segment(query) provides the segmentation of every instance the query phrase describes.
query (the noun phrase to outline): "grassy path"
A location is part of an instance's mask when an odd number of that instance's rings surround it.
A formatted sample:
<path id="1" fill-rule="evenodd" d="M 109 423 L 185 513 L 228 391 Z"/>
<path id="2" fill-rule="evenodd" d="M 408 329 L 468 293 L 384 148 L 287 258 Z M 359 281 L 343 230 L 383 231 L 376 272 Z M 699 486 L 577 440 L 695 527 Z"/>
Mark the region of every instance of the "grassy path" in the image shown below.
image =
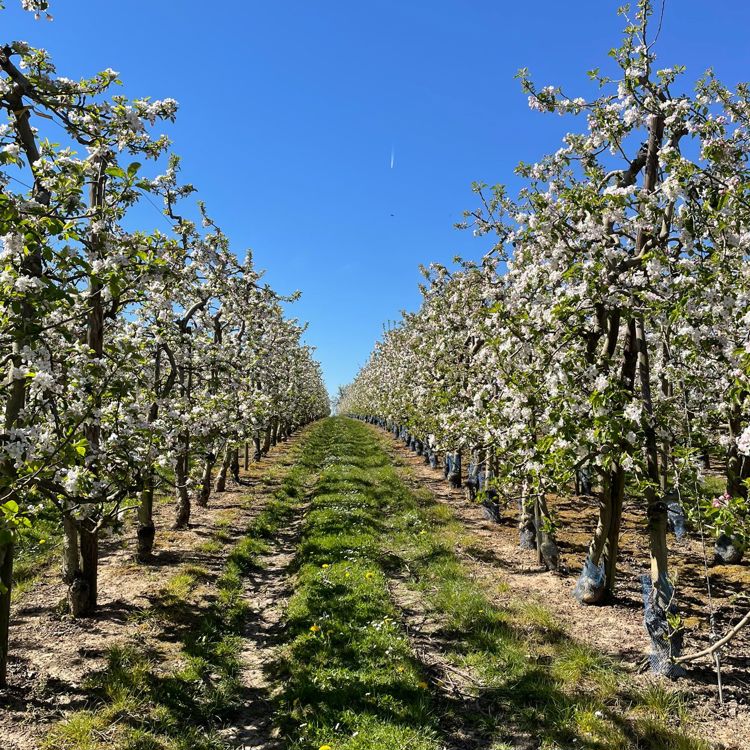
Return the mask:
<path id="1" fill-rule="evenodd" d="M 428 492 L 410 490 L 382 434 L 371 427 L 344 418 L 323 422 L 312 439 L 319 444 L 322 461 L 298 547 L 296 587 L 287 612 L 285 645 L 276 669 L 285 686 L 276 708 L 289 748 L 296 750 L 329 746 L 332 750 L 391 748 L 430 750 L 468 748 L 612 748 L 695 750 L 709 746 L 682 733 L 678 726 L 682 708 L 680 697 L 656 684 L 637 691 L 613 663 L 570 639 L 542 606 L 519 601 L 501 608 L 481 582 L 474 579 L 455 550 L 466 543 L 466 533 L 447 507 L 436 503 Z"/>
<path id="2" fill-rule="evenodd" d="M 637 690 L 616 665 L 572 640 L 541 605 L 518 600 L 499 606 L 487 579 L 474 576 L 457 551 L 466 546 L 467 534 L 450 509 L 410 482 L 381 432 L 352 420 L 334 417 L 309 428 L 274 494 L 230 555 L 225 570 L 192 627 L 182 631 L 183 666 L 166 674 L 138 647 L 114 653 L 108 672 L 97 677 L 98 706 L 71 718 L 51 735 L 48 748 L 166 750 L 241 748 L 260 750 L 338 750 L 591 749 L 702 750 L 710 745 L 689 738 L 679 727 L 683 707 L 679 695 L 655 685 Z"/>

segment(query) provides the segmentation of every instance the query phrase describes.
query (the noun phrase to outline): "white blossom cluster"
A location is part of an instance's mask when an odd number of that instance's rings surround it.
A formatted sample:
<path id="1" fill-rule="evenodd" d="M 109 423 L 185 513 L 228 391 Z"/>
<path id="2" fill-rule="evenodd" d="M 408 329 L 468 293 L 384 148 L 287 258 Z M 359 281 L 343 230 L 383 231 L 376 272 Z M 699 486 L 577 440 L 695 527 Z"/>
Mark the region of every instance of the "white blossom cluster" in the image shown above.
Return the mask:
<path id="1" fill-rule="evenodd" d="M 744 430 L 741 436 L 737 440 L 737 444 L 739 453 L 746 457 L 750 457 L 750 426 Z"/>

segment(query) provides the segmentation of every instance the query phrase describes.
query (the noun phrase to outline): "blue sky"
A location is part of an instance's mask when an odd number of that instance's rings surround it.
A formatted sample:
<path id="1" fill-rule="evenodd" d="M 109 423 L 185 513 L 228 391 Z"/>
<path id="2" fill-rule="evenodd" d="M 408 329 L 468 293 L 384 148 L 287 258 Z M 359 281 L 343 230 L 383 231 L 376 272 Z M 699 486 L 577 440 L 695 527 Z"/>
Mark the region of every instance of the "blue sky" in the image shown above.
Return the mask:
<path id="1" fill-rule="evenodd" d="M 540 84 L 562 84 L 572 96 L 591 93 L 586 70 L 607 64 L 607 51 L 619 43 L 622 21 L 615 12 L 620 2 L 601 0 L 501 2 L 494 0 L 378 0 L 359 2 L 339 0 L 227 0 L 210 4 L 204 0 L 58 0 L 53 7 L 55 22 L 35 21 L 10 2 L 3 18 L 3 39 L 21 39 L 50 50 L 60 75 L 76 77 L 110 67 L 120 72 L 127 95 L 177 98 L 181 105 L 177 123 L 166 129 L 183 161 L 183 176 L 194 184 L 239 254 L 250 246 L 273 287 L 286 294 L 298 288 L 304 293 L 293 314 L 310 323 L 306 340 L 316 347 L 330 390 L 350 380 L 367 357 L 385 322 L 418 305 L 419 264 L 482 255 L 491 242 L 453 228 L 465 209 L 475 208 L 471 181 L 503 182 L 516 189 L 513 166 L 556 149 L 562 133 L 580 128 L 575 120 L 531 112 L 513 74 L 526 65 Z M 685 64 L 689 83 L 710 65 L 729 86 L 750 78 L 750 3 L 734 1 L 667 0 L 664 26 L 657 47 L 661 65 Z"/>

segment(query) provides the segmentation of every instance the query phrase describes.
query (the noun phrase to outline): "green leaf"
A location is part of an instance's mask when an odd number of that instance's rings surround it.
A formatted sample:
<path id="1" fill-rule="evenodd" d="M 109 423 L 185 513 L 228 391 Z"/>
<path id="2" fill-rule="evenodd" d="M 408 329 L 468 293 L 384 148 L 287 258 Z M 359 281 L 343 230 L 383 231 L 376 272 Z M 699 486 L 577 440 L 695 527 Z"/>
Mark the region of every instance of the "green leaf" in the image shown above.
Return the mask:
<path id="1" fill-rule="evenodd" d="M 125 178 L 126 174 L 124 170 L 117 166 L 111 166 L 106 169 L 105 172 L 108 175 L 114 177 Z"/>

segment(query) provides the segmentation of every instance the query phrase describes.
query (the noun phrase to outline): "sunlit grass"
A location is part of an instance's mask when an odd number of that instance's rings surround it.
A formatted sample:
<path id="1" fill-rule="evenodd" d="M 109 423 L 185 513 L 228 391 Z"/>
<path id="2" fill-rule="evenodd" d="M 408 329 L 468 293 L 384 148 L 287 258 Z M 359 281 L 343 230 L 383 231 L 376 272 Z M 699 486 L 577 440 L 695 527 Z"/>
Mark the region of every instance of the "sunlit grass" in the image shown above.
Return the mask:
<path id="1" fill-rule="evenodd" d="M 418 750 L 436 750 L 440 745 L 428 679 L 414 655 L 389 594 L 388 575 L 394 558 L 383 554 L 382 537 L 387 528 L 384 518 L 402 511 L 399 501 L 381 490 L 394 480 L 383 454 L 371 453 L 371 441 L 352 434 L 345 422 L 331 421 L 321 433 L 327 455 L 306 518 L 297 558 L 299 566 L 296 591 L 288 605 L 287 624 L 290 640 L 283 652 L 280 676 L 286 684 L 278 709 L 285 732 L 292 738 L 288 747 L 301 750 L 328 744 L 338 750 L 370 750 L 376 748 L 414 748 Z"/>
<path id="2" fill-rule="evenodd" d="M 163 593 L 171 599 L 178 601 L 186 601 L 192 592 L 197 582 L 196 577 L 190 573 L 185 571 L 181 571 L 172 575 L 163 588 Z"/>

